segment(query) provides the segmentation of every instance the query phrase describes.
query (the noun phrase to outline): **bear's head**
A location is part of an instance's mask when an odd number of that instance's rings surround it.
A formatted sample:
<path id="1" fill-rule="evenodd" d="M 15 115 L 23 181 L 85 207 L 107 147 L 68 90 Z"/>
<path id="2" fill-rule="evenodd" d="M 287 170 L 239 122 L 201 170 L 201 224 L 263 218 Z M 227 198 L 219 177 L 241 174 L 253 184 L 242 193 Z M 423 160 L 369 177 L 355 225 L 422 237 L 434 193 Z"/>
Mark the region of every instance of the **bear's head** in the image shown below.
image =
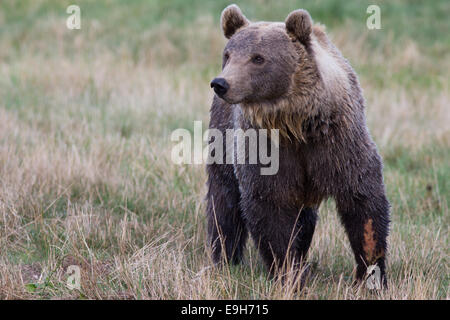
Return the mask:
<path id="1" fill-rule="evenodd" d="M 229 39 L 223 53 L 223 64 L 221 74 L 211 82 L 211 86 L 219 97 L 230 103 L 236 104 L 244 102 L 251 103 L 273 101 L 286 95 L 292 86 L 293 76 L 298 66 L 298 62 L 301 57 L 307 58 L 307 51 L 309 47 L 312 27 L 312 22 L 309 14 L 303 10 L 296 10 L 288 16 L 285 23 L 269 23 L 265 22 L 251 23 L 236 5 L 230 5 L 222 12 L 221 23 L 224 35 Z"/>
<path id="2" fill-rule="evenodd" d="M 317 101 L 325 105 L 326 99 L 334 99 L 341 93 L 346 94 L 347 73 L 345 63 L 340 60 L 340 54 L 329 41 L 322 27 L 313 24 L 308 12 L 301 9 L 291 12 L 284 22 L 250 22 L 236 5 L 229 5 L 221 14 L 221 25 L 225 37 L 229 39 L 223 52 L 222 72 L 211 82 L 211 86 L 219 97 L 231 104 L 239 104 L 242 110 L 255 125 L 267 128 L 276 128 L 293 133 L 297 138 L 301 138 L 302 124 L 303 120 L 309 117 L 316 116 L 319 112 Z"/>

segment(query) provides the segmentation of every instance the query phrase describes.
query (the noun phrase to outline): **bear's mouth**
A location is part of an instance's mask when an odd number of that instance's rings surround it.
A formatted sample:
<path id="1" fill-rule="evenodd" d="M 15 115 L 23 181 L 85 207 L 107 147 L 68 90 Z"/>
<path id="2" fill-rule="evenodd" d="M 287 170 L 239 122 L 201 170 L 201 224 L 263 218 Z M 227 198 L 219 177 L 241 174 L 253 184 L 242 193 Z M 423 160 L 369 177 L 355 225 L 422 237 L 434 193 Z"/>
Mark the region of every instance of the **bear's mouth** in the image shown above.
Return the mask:
<path id="1" fill-rule="evenodd" d="M 239 99 L 232 99 L 228 97 L 224 96 L 219 96 L 219 98 L 220 98 L 229 104 L 239 104 L 243 102 L 243 100 Z"/>
<path id="2" fill-rule="evenodd" d="M 231 104 L 239 104 L 244 102 L 245 100 L 245 98 L 241 97 L 234 97 L 227 92 L 228 93 L 223 94 L 215 92 L 216 96 L 225 101 L 226 103 Z"/>

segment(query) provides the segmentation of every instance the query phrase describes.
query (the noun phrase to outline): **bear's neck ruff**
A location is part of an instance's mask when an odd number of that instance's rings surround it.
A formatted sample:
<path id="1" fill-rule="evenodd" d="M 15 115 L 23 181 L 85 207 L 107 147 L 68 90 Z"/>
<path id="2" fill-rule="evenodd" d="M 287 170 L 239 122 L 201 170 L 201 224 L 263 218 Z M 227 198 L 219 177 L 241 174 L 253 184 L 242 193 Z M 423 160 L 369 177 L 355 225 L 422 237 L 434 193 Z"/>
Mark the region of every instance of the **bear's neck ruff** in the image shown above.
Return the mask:
<path id="1" fill-rule="evenodd" d="M 291 137 L 299 141 L 305 141 L 305 136 L 303 128 L 303 124 L 307 118 L 313 116 L 304 111 L 308 111 L 312 112 L 314 110 L 305 110 L 300 113 L 299 105 L 302 105 L 302 99 L 296 99 L 293 97 L 285 97 L 273 102 L 251 103 L 242 103 L 239 105 L 242 111 L 244 120 L 248 120 L 252 127 L 269 130 L 272 129 L 278 129 L 281 137 L 291 140 Z"/>

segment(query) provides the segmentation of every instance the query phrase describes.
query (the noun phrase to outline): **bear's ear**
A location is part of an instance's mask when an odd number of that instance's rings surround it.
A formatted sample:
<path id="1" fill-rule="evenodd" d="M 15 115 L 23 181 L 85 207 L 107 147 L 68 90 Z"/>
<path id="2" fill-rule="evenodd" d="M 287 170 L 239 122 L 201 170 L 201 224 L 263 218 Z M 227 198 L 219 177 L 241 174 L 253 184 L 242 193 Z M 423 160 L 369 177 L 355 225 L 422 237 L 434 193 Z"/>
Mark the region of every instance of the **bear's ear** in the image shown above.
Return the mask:
<path id="1" fill-rule="evenodd" d="M 240 9 L 237 5 L 233 4 L 224 9 L 221 15 L 221 24 L 223 32 L 226 38 L 231 38 L 235 33 L 240 28 L 248 26 L 250 22 L 242 13 Z"/>
<path id="2" fill-rule="evenodd" d="M 287 31 L 305 45 L 309 44 L 310 37 L 312 29 L 312 20 L 309 14 L 306 10 L 300 9 L 292 12 L 287 17 L 285 22 Z"/>

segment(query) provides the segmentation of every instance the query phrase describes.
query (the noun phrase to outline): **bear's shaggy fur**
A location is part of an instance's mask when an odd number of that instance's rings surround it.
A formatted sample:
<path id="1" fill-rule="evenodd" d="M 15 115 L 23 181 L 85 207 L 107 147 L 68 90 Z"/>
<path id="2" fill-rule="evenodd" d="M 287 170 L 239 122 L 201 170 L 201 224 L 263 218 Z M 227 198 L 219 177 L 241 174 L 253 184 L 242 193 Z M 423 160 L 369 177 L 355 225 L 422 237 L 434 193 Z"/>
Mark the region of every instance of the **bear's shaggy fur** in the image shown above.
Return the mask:
<path id="1" fill-rule="evenodd" d="M 213 260 L 240 262 L 249 231 L 269 269 L 275 275 L 288 263 L 300 267 L 311 243 L 320 203 L 330 197 L 334 198 L 340 218 L 346 231 L 357 262 L 356 279 L 363 280 L 368 266 L 376 264 L 380 268 L 384 286 L 386 285 L 385 266 L 389 220 L 389 204 L 385 194 L 382 173 L 382 161 L 366 127 L 362 92 L 355 72 L 328 38 L 321 26 L 313 25 L 309 14 L 304 10 L 292 11 L 284 23 L 250 22 L 236 5 L 231 5 L 222 12 L 221 22 L 223 33 L 229 40 L 224 50 L 222 72 L 219 77 L 227 87 L 214 97 L 211 112 L 210 128 L 218 129 L 224 133 L 226 129 L 273 128 L 280 130 L 281 136 L 279 147 L 279 172 L 274 175 L 260 175 L 261 164 L 211 164 L 207 166 L 208 180 L 207 208 L 208 228 Z"/>

